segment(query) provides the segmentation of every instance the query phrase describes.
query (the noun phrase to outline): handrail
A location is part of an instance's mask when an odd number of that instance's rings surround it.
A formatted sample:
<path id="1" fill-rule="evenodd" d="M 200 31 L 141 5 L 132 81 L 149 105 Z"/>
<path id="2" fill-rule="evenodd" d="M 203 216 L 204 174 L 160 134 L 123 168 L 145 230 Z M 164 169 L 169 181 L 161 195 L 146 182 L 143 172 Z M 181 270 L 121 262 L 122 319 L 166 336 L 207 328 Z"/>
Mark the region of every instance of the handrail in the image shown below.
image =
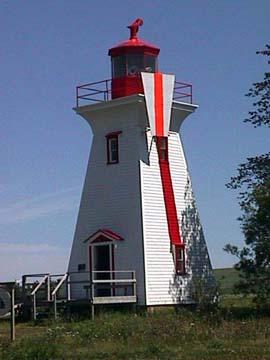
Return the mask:
<path id="1" fill-rule="evenodd" d="M 92 271 L 92 273 L 134 273 L 134 270 L 106 270 L 108 271 L 104 270 L 100 270 L 102 271 Z M 89 271 L 85 271 L 88 273 L 89 273 Z"/>
<path id="2" fill-rule="evenodd" d="M 57 293 L 58 291 L 69 276 L 69 275 L 70 274 L 66 273 L 62 276 L 62 278 L 57 285 L 51 295 L 54 303 L 54 318 L 57 319 Z M 67 290 L 67 299 L 70 300 L 70 296 Z"/>
<path id="3" fill-rule="evenodd" d="M 31 296 L 35 295 L 38 290 L 47 279 L 49 278 L 50 274 L 45 275 L 41 280 L 40 280 L 38 284 L 30 294 Z"/>
<path id="4" fill-rule="evenodd" d="M 33 298 L 33 319 L 36 320 L 37 316 L 37 307 L 36 294 L 39 289 L 46 280 L 48 280 L 47 295 L 47 300 L 50 300 L 50 283 L 49 278 L 50 280 L 50 274 L 47 274 L 40 280 L 38 284 L 30 294 Z"/>
<path id="5" fill-rule="evenodd" d="M 77 86 L 76 87 L 76 107 L 80 107 L 83 100 L 85 104 L 90 103 L 105 102 L 111 99 L 112 91 L 111 87 L 111 83 L 112 79 L 105 79 L 107 80 L 98 81 Z M 175 80 L 173 96 L 173 100 L 177 100 L 181 101 L 182 100 L 188 103 L 193 103 L 192 84 L 176 81 Z M 127 88 L 122 86 L 113 90 L 117 90 L 121 92 L 121 89 Z M 134 85 L 130 85 L 128 90 L 134 89 Z"/>
<path id="6" fill-rule="evenodd" d="M 127 302 L 133 302 L 136 297 L 136 288 L 137 282 L 134 270 L 109 270 L 107 271 L 73 271 L 63 274 L 56 275 L 47 273 L 45 274 L 35 274 L 23 275 L 23 303 L 27 303 L 26 282 L 27 277 L 43 277 L 36 283 L 34 282 L 28 283 L 34 286 L 30 294 L 32 301 L 32 316 L 35 321 L 37 317 L 37 308 L 38 304 L 37 293 L 43 284 L 47 281 L 46 289 L 47 291 L 47 297 L 46 304 L 52 303 L 54 310 L 54 317 L 57 318 L 57 308 L 60 301 L 68 302 L 72 300 L 71 293 L 71 284 L 79 284 L 86 285 L 81 288 L 86 290 L 86 298 L 91 300 L 92 313 L 97 300 L 100 297 L 103 302 L 105 301 L 101 294 L 96 293 L 96 290 L 102 289 L 105 287 L 111 291 L 108 298 L 112 303 L 114 296 L 119 302 L 119 298 L 125 298 Z M 60 300 L 57 298 L 60 288 L 65 283 L 66 285 L 66 290 Z M 57 275 L 59 283 L 55 283 L 55 288 L 50 291 L 51 285 L 51 279 L 55 278 Z M 103 275 L 105 274 L 109 274 L 108 279 L 97 279 L 98 275 Z M 81 275 L 84 274 L 86 275 L 78 281 L 76 279 L 76 275 Z M 129 291 L 131 294 L 127 295 Z"/>
<path id="7" fill-rule="evenodd" d="M 101 279 L 94 279 L 93 278 L 92 283 L 136 283 L 136 279 L 105 279 L 107 280 Z"/>
<path id="8" fill-rule="evenodd" d="M 59 289 L 66 280 L 68 276 L 68 273 L 65 273 L 62 278 L 57 285 L 53 291 L 51 295 L 53 296 L 51 297 L 55 296 Z"/>
<path id="9" fill-rule="evenodd" d="M 49 273 L 38 273 L 34 274 L 24 274 L 23 276 L 24 278 L 31 277 L 39 277 L 49 275 Z"/>

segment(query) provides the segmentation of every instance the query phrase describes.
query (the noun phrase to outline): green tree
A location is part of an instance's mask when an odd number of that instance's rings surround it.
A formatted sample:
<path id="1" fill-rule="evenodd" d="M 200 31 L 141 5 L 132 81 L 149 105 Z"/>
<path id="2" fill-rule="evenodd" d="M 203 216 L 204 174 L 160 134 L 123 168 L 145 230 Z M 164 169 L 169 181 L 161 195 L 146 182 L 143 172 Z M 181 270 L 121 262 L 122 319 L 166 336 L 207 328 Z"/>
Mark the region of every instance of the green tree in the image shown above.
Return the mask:
<path id="1" fill-rule="evenodd" d="M 239 190 L 238 199 L 242 214 L 239 219 L 245 240 L 245 246 L 241 249 L 228 243 L 223 250 L 238 257 L 238 263 L 234 266 L 240 273 L 240 280 L 236 287 L 237 290 L 247 294 L 254 294 L 256 302 L 261 305 L 270 304 L 270 197 L 270 153 L 266 153 L 258 156 L 247 158 L 246 162 L 239 165 L 236 176 L 232 177 L 226 187 Z M 243 121 L 253 124 L 254 127 L 263 126 L 270 127 L 270 72 L 265 72 L 263 80 L 253 84 L 246 96 L 254 98 L 253 106 L 253 110 L 249 112 L 249 117 Z M 265 50 L 256 52 L 260 55 L 266 56 L 268 64 L 270 64 L 270 45 L 266 45 Z"/>

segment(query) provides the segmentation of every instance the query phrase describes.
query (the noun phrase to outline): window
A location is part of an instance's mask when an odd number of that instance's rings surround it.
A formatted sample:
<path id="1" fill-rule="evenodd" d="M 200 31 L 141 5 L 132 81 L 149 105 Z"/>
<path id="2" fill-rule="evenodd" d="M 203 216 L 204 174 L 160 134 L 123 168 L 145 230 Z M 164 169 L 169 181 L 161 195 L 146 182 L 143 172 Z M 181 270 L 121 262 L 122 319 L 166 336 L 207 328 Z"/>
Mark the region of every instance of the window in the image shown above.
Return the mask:
<path id="1" fill-rule="evenodd" d="M 175 245 L 175 270 L 177 275 L 181 275 L 185 274 L 185 248 L 184 244 L 180 244 L 182 245 Z"/>
<path id="2" fill-rule="evenodd" d="M 113 58 L 112 59 L 112 77 L 115 78 L 119 77 L 126 76 L 126 56 L 124 55 L 120 56 L 117 56 Z"/>
<path id="3" fill-rule="evenodd" d="M 137 53 L 139 54 L 133 53 L 135 54 L 130 54 L 112 57 L 112 77 L 115 78 L 127 76 L 133 76 L 138 75 L 141 71 L 150 72 L 157 72 L 157 60 L 156 56 L 142 53 Z"/>
<path id="4" fill-rule="evenodd" d="M 78 270 L 79 272 L 87 270 L 86 269 L 86 264 L 78 264 Z"/>
<path id="5" fill-rule="evenodd" d="M 156 136 L 156 141 L 159 158 L 159 161 L 166 162 L 168 162 L 168 138 L 166 137 L 162 137 L 158 136 L 157 138 Z"/>
<path id="6" fill-rule="evenodd" d="M 144 71 L 149 72 L 156 72 L 157 70 L 157 60 L 155 56 L 149 55 L 145 55 L 144 66 Z"/>
<path id="7" fill-rule="evenodd" d="M 119 162 L 119 142 L 118 137 L 120 133 L 121 135 L 121 131 L 116 132 L 112 133 L 106 135 L 107 141 L 107 164 L 115 164 Z"/>

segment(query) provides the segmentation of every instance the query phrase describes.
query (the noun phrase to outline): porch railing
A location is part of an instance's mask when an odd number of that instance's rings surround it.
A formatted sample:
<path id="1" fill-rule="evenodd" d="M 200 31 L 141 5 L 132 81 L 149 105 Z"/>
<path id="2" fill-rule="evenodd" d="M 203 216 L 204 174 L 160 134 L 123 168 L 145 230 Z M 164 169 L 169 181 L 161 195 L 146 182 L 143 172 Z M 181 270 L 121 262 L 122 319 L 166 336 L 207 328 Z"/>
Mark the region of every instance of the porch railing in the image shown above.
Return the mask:
<path id="1" fill-rule="evenodd" d="M 81 300 L 90 300 L 92 307 L 92 314 L 94 314 L 94 305 L 103 304 L 112 304 L 137 303 L 136 278 L 135 271 L 82 271 L 78 272 L 71 272 L 58 275 L 48 274 L 38 274 L 24 275 L 22 283 L 23 296 L 22 303 L 28 305 L 27 297 L 30 296 L 32 307 L 32 313 L 34 321 L 37 317 L 37 307 L 52 304 L 55 318 L 57 318 L 58 306 L 58 302 L 67 302 Z M 80 295 L 76 296 L 75 291 L 72 289 L 74 285 L 79 287 Z M 41 295 L 37 298 L 37 293 L 45 289 L 45 298 Z M 26 281 L 29 279 L 38 279 L 35 281 Z"/>

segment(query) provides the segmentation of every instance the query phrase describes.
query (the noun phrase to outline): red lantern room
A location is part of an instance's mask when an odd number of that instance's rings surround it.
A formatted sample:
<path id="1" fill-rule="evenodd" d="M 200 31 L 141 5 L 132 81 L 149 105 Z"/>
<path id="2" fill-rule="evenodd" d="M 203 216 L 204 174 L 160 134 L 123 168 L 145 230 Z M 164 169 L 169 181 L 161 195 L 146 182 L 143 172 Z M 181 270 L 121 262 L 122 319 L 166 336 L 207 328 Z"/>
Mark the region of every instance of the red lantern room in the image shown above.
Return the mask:
<path id="1" fill-rule="evenodd" d="M 145 72 L 158 72 L 158 56 L 160 49 L 149 43 L 142 40 L 137 37 L 139 26 L 143 25 L 143 20 L 139 18 L 127 27 L 130 29 L 130 38 L 114 47 L 109 50 L 108 55 L 111 56 L 112 68 L 112 99 L 131 95 L 133 94 L 144 93 L 140 72 L 144 71 Z"/>

